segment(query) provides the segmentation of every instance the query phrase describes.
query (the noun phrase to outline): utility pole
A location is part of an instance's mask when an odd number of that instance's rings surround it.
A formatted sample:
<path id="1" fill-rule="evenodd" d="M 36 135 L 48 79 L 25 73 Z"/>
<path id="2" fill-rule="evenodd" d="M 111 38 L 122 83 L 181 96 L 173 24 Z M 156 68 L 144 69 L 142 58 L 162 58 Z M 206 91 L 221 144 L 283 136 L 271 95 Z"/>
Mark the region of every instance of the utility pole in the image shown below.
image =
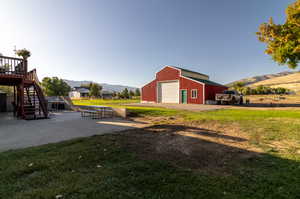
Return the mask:
<path id="1" fill-rule="evenodd" d="M 16 51 L 17 53 L 16 45 L 14 45 L 14 51 L 13 49 L 15 56 L 14 56 L 16 59 Z"/>

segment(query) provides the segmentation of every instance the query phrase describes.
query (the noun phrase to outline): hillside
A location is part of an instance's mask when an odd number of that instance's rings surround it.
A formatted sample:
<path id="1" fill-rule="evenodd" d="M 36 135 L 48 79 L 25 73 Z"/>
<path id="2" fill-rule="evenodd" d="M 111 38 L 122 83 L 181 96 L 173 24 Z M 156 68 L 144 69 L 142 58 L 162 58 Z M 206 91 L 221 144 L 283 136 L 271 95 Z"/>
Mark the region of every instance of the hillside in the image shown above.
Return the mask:
<path id="1" fill-rule="evenodd" d="M 249 86 L 256 83 L 267 80 L 272 79 L 279 77 L 287 76 L 298 72 L 292 72 L 284 71 L 286 72 L 282 72 L 274 74 L 270 74 L 258 76 L 250 77 L 251 78 L 246 78 L 236 81 L 232 82 L 226 85 L 230 87 L 235 83 L 238 82 L 242 82 L 245 83 L 246 86 Z"/>
<path id="2" fill-rule="evenodd" d="M 296 92 L 300 91 L 300 72 L 297 72 L 295 73 L 279 77 L 269 79 L 262 81 L 260 81 L 250 85 L 250 87 L 256 87 L 260 85 L 269 86 L 274 88 L 279 87 L 287 88 Z"/>
<path id="3" fill-rule="evenodd" d="M 233 82 L 227 85 L 229 86 L 233 85 L 236 82 L 244 82 L 247 86 L 252 87 L 256 87 L 260 85 L 269 86 L 274 88 L 279 87 L 281 87 L 289 89 L 293 91 L 298 92 L 300 91 L 300 71 L 295 71 L 297 72 L 283 72 L 275 74 L 271 74 L 247 78 L 237 81 Z"/>
<path id="4" fill-rule="evenodd" d="M 115 85 L 104 83 L 99 83 L 103 88 L 104 91 L 115 92 L 120 92 L 124 90 L 126 87 L 128 90 L 132 90 L 135 91 L 136 89 L 136 87 L 133 87 L 121 85 Z M 91 81 L 82 81 L 66 80 L 67 79 L 63 80 L 71 87 L 73 88 L 74 87 L 78 87 L 82 85 L 83 84 L 87 84 L 93 82 Z"/>

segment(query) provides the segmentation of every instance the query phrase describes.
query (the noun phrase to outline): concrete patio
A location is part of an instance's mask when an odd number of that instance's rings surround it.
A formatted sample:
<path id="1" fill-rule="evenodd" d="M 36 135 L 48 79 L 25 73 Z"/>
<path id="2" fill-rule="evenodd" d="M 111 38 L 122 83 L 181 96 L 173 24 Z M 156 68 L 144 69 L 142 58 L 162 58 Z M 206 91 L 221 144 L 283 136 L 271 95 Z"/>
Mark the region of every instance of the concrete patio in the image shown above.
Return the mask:
<path id="1" fill-rule="evenodd" d="M 146 124 L 131 121 L 118 118 L 111 118 L 98 120 L 87 118 L 81 118 L 80 113 L 76 112 L 59 112 L 51 115 L 50 119 L 26 121 L 24 120 L 19 120 L 13 117 L 11 113 L 0 114 L 0 151 L 6 151 L 6 150 L 23 148 L 58 142 L 75 138 L 110 133 L 135 128 L 140 128 L 145 126 Z"/>

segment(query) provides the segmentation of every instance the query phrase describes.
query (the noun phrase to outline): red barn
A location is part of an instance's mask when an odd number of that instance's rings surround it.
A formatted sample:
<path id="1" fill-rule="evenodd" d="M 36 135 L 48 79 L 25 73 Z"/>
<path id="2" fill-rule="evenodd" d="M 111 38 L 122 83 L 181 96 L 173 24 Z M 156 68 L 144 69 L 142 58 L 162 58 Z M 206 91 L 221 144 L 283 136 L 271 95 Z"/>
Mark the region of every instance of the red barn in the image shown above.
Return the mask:
<path id="1" fill-rule="evenodd" d="M 160 71 L 156 73 L 156 78 L 142 88 L 142 92 L 141 101 L 145 103 L 145 102 L 156 103 L 167 103 L 200 104 L 204 104 L 208 100 L 215 100 L 215 94 L 222 92 L 227 89 L 227 87 L 209 80 L 209 76 L 196 72 L 177 67 L 171 66 L 166 66 Z"/>

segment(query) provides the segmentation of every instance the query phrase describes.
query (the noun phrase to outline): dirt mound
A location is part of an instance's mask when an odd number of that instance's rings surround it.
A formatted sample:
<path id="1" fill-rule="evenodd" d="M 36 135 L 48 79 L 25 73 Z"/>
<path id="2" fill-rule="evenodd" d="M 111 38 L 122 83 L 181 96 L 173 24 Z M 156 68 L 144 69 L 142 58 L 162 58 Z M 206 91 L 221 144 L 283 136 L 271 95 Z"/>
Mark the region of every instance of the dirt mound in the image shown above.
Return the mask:
<path id="1" fill-rule="evenodd" d="M 235 167 L 248 161 L 253 161 L 261 154 L 257 151 L 252 149 L 254 148 L 249 145 L 247 138 L 228 135 L 220 132 L 216 132 L 201 128 L 178 125 L 157 125 L 141 129 L 136 129 L 124 135 L 123 143 L 128 150 L 137 154 L 140 158 L 148 160 L 161 160 L 166 161 L 177 167 L 202 171 L 220 174 L 231 174 Z"/>

